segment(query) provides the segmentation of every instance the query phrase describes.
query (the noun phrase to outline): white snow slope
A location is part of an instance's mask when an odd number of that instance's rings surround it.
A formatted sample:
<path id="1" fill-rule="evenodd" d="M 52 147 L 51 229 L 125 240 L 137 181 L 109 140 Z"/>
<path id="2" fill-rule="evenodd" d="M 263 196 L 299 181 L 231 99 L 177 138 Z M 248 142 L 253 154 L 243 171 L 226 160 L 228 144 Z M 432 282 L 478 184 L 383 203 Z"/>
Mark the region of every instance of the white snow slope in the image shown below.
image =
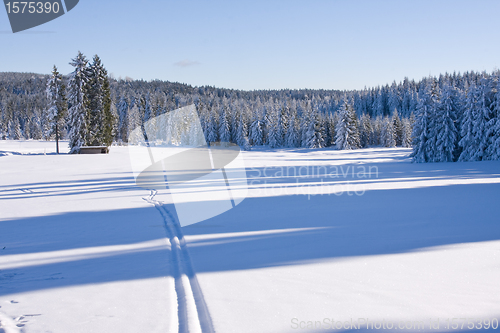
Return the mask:
<path id="1" fill-rule="evenodd" d="M 363 321 L 385 326 L 374 331 L 389 331 L 389 325 L 406 324 L 404 331 L 457 331 L 446 323 L 458 323 L 458 330 L 465 330 L 472 319 L 476 330 L 489 319 L 500 319 L 500 225 L 498 210 L 500 190 L 500 162 L 413 164 L 407 157 L 409 149 L 368 149 L 349 151 L 293 149 L 283 150 L 259 149 L 245 153 L 250 196 L 232 210 L 203 222 L 182 228 L 177 226 L 174 206 L 168 193 L 160 193 L 150 201 L 147 192 L 136 187 L 130 169 L 127 147 L 112 147 L 110 155 L 53 155 L 54 143 L 0 141 L 0 332 L 311 332 L 335 331 L 364 331 Z"/>

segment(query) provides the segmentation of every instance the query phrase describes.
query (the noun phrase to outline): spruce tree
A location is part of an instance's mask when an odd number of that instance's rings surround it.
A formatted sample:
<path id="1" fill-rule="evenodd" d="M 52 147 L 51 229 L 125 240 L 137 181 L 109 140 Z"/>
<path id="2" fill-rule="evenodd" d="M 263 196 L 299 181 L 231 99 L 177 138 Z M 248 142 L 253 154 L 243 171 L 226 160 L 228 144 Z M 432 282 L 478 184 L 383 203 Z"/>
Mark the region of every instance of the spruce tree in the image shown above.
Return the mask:
<path id="1" fill-rule="evenodd" d="M 411 155 L 415 162 L 429 162 L 428 147 L 428 141 L 431 136 L 431 113 L 432 104 L 429 92 L 426 88 L 426 90 L 422 91 L 417 107 L 417 112 L 415 124 L 413 130 L 413 151 Z"/>
<path id="2" fill-rule="evenodd" d="M 360 118 L 360 146 L 361 148 L 365 148 L 369 146 L 371 141 L 371 137 L 373 134 L 373 129 L 371 120 L 369 114 L 362 114 Z"/>
<path id="3" fill-rule="evenodd" d="M 219 133 L 220 141 L 223 142 L 230 142 L 231 138 L 231 132 L 229 122 L 229 116 L 227 106 L 226 108 L 223 104 L 220 109 Z"/>
<path id="4" fill-rule="evenodd" d="M 394 129 L 395 139 L 395 146 L 402 146 L 403 136 L 403 125 L 398 113 L 397 109 L 394 109 L 392 120 Z"/>
<path id="5" fill-rule="evenodd" d="M 325 137 L 323 121 L 321 116 L 317 110 L 311 114 L 307 134 L 307 148 L 321 148 L 325 147 Z"/>
<path id="6" fill-rule="evenodd" d="M 278 114 L 275 108 L 271 107 L 267 109 L 266 117 L 267 139 L 267 144 L 268 142 L 270 148 L 274 148 L 279 147 L 280 139 L 279 141 L 278 135 L 279 137 L 278 128 Z"/>
<path id="7" fill-rule="evenodd" d="M 88 71 L 87 67 L 88 61 L 82 53 L 78 51 L 78 55 L 70 63 L 75 69 L 70 75 L 68 87 L 69 121 L 69 141 L 70 153 L 79 153 L 80 147 L 85 145 L 88 131 L 87 118 L 87 111 L 86 107 L 87 103 L 86 92 L 86 86 L 88 79 Z"/>
<path id="8" fill-rule="evenodd" d="M 457 115 L 457 101 L 456 90 L 448 84 L 444 85 L 442 93 L 441 104 L 438 110 L 436 125 L 436 145 L 435 162 L 452 162 L 455 157 L 455 153 L 458 141 L 458 132 L 456 127 Z"/>
<path id="9" fill-rule="evenodd" d="M 339 111 L 339 119 L 336 128 L 336 145 L 337 149 L 343 150 L 345 149 L 349 150 L 359 148 L 360 141 L 359 136 L 359 130 L 358 128 L 356 114 L 352 105 L 352 101 L 346 97 L 344 97 L 344 102 L 341 107 Z"/>
<path id="10" fill-rule="evenodd" d="M 492 118 L 489 123 L 487 136 L 489 139 L 489 144 L 487 150 L 487 159 L 494 160 L 500 159 L 500 71 L 497 71 L 494 75 L 492 79 L 492 101 L 491 106 L 492 114 Z"/>
<path id="11" fill-rule="evenodd" d="M 264 144 L 263 137 L 263 133 L 262 122 L 256 117 L 253 121 L 250 127 L 250 141 L 252 145 L 256 146 L 260 146 Z"/>
<path id="12" fill-rule="evenodd" d="M 393 119 L 386 116 L 383 120 L 382 123 L 381 134 L 382 142 L 382 146 L 391 148 L 396 147 L 396 132 Z"/>
<path id="13" fill-rule="evenodd" d="M 413 126 L 411 120 L 407 118 L 403 118 L 402 122 L 403 126 L 402 146 L 402 147 L 407 148 L 411 148 L 412 146 L 412 136 Z"/>
<path id="14" fill-rule="evenodd" d="M 478 92 L 475 84 L 471 84 L 468 88 L 466 96 L 463 116 L 461 122 L 461 131 L 460 129 L 461 138 L 458 144 L 462 147 L 462 151 L 459 157 L 458 161 L 470 161 L 476 149 L 477 149 L 474 138 L 474 126 L 476 110 L 475 110 L 477 102 L 477 96 Z"/>
<path id="15" fill-rule="evenodd" d="M 127 118 L 129 110 L 128 103 L 125 97 L 122 94 L 119 101 L 117 106 L 118 120 L 117 132 L 116 137 L 117 137 L 117 141 L 125 142 L 127 141 L 128 131 L 128 125 Z"/>
<path id="16" fill-rule="evenodd" d="M 286 134 L 285 142 L 285 146 L 294 148 L 298 146 L 299 142 L 299 126 L 296 109 L 292 109 L 289 116 L 288 121 L 288 126 Z"/>
<path id="17" fill-rule="evenodd" d="M 110 146 L 113 140 L 113 133 L 114 117 L 111 112 L 111 104 L 109 80 L 107 73 L 99 57 L 95 54 L 93 61 L 88 70 L 88 78 L 86 84 L 86 98 L 88 130 L 87 133 L 87 144 L 91 146 L 102 146 L 100 145 Z"/>
<path id="18" fill-rule="evenodd" d="M 46 89 L 48 104 L 48 112 L 51 129 L 49 135 L 55 135 L 56 143 L 56 153 L 59 154 L 59 141 L 64 126 L 64 122 L 67 110 L 67 104 L 65 87 L 62 76 L 58 71 L 56 66 L 54 65 L 52 73 L 47 83 L 47 89 Z"/>

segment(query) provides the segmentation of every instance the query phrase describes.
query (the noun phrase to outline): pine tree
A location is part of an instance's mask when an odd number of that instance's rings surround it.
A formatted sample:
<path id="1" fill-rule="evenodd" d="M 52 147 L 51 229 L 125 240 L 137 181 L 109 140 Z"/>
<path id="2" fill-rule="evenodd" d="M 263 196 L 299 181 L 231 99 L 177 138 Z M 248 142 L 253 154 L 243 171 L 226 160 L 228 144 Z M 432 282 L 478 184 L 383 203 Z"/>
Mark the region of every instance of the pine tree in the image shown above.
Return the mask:
<path id="1" fill-rule="evenodd" d="M 487 136 L 489 139 L 489 145 L 487 149 L 487 158 L 491 160 L 500 160 L 500 71 L 497 71 L 492 79 L 492 101 L 491 105 L 492 113 L 492 118 L 490 121 Z"/>
<path id="2" fill-rule="evenodd" d="M 491 119 L 491 113 L 489 97 L 490 89 L 488 82 L 486 78 L 482 78 L 482 82 L 479 86 L 478 93 L 478 99 L 476 107 L 477 112 L 475 118 L 473 129 L 474 141 L 477 146 L 477 148 L 471 159 L 474 161 L 480 161 L 484 159 L 485 155 L 488 145 L 489 138 L 487 134 L 488 132 L 488 126 Z"/>
<path id="3" fill-rule="evenodd" d="M 292 109 L 291 108 L 290 113 L 288 120 L 288 126 L 285 139 L 285 146 L 294 148 L 299 146 L 299 124 L 296 109 Z"/>
<path id="4" fill-rule="evenodd" d="M 346 149 L 349 150 L 359 148 L 359 132 L 357 122 L 356 114 L 352 105 L 352 101 L 347 99 L 347 97 L 344 97 L 344 102 L 341 107 L 339 111 L 339 119 L 336 128 L 336 144 L 337 148 L 342 150 Z"/>
<path id="5" fill-rule="evenodd" d="M 218 125 L 217 121 L 218 115 L 215 109 L 215 108 L 212 107 L 209 113 L 209 122 L 207 126 L 207 132 L 206 136 L 207 138 L 207 142 L 212 143 L 217 142 L 218 140 Z"/>
<path id="6" fill-rule="evenodd" d="M 402 147 L 407 148 L 411 148 L 412 146 L 412 135 L 413 127 L 411 121 L 407 118 L 403 118 L 402 122 L 403 126 L 403 128 Z"/>
<path id="7" fill-rule="evenodd" d="M 394 129 L 395 139 L 395 146 L 402 146 L 403 136 L 403 124 L 399 116 L 397 109 L 394 109 L 392 120 Z"/>
<path id="8" fill-rule="evenodd" d="M 388 100 L 388 104 L 389 110 L 394 112 L 395 111 L 400 110 L 401 112 L 401 100 L 398 88 L 396 82 L 394 81 L 391 86 L 389 93 Z"/>
<path id="9" fill-rule="evenodd" d="M 474 153 L 477 148 L 475 144 L 474 135 L 474 125 L 475 119 L 477 99 L 478 92 L 475 83 L 469 86 L 467 93 L 465 101 L 464 112 L 461 122 L 461 131 L 460 129 L 461 138 L 459 142 L 459 146 L 462 147 L 462 151 L 459 157 L 459 161 L 470 161 Z"/>
<path id="10" fill-rule="evenodd" d="M 371 141 L 371 136 L 373 135 L 373 131 L 372 124 L 369 114 L 362 114 L 360 118 L 360 146 L 361 148 L 365 148 L 369 146 Z"/>
<path id="11" fill-rule="evenodd" d="M 64 126 L 64 120 L 67 110 L 67 104 L 65 88 L 63 81 L 62 76 L 58 71 L 56 66 L 54 65 L 52 73 L 48 81 L 46 90 L 48 103 L 48 112 L 50 119 L 50 135 L 55 135 L 56 143 L 56 153 L 59 154 L 59 140 L 61 137 L 62 130 Z"/>
<path id="12" fill-rule="evenodd" d="M 219 132 L 220 141 L 223 142 L 230 142 L 231 138 L 231 130 L 230 130 L 228 109 L 226 107 L 222 106 L 220 110 Z"/>
<path id="13" fill-rule="evenodd" d="M 335 136 L 336 116 L 335 118 L 336 112 L 333 116 L 330 112 L 326 120 L 326 129 L 325 127 L 326 133 L 326 141 L 325 143 L 326 147 L 333 146 L 335 145 Z"/>
<path id="14" fill-rule="evenodd" d="M 88 61 L 80 51 L 77 56 L 69 64 L 76 68 L 70 75 L 68 88 L 69 120 L 69 141 L 70 153 L 79 153 L 80 147 L 85 145 L 88 131 L 87 120 L 87 113 L 86 106 L 87 102 L 86 95 L 86 86 L 88 79 L 88 71 L 87 67 Z"/>
<path id="15" fill-rule="evenodd" d="M 256 146 L 260 146 L 264 144 L 263 137 L 263 129 L 262 122 L 256 117 L 252 123 L 250 127 L 250 141 L 252 145 Z"/>
<path id="16" fill-rule="evenodd" d="M 395 128 L 393 119 L 388 117 L 384 117 L 383 122 L 382 120 L 381 137 L 382 145 L 385 147 L 396 147 L 396 130 Z"/>
<path id="17" fill-rule="evenodd" d="M 102 64 L 99 57 L 95 54 L 93 61 L 88 70 L 88 77 L 85 91 L 86 95 L 87 117 L 88 127 L 86 143 L 91 146 L 102 146 L 100 145 L 110 146 L 113 140 L 113 130 L 114 118 L 111 112 L 111 102 L 109 81 L 106 70 Z"/>
<path id="18" fill-rule="evenodd" d="M 133 131 L 140 128 L 142 124 L 141 117 L 139 109 L 137 105 L 137 101 L 133 100 L 131 104 L 133 104 L 129 111 L 127 117 L 128 133 L 127 142 L 130 144 L 137 144 L 145 140 L 140 135 L 140 133 Z M 137 136 L 133 136 L 134 133 Z"/>
<path id="19" fill-rule="evenodd" d="M 117 140 L 122 142 L 126 142 L 127 141 L 128 133 L 128 124 L 127 120 L 128 112 L 128 104 L 126 98 L 122 95 L 117 106 L 118 119 L 117 134 Z"/>
<path id="20" fill-rule="evenodd" d="M 276 110 L 274 107 L 270 107 L 272 108 L 267 109 L 266 117 L 267 139 L 270 148 L 274 148 L 279 147 L 279 143 L 280 141 L 278 137 L 279 136 L 278 129 L 278 115 Z"/>
<path id="21" fill-rule="evenodd" d="M 411 155 L 415 162 L 429 162 L 429 158 L 427 144 L 428 146 L 428 141 L 431 135 L 430 129 L 431 117 L 431 113 L 432 104 L 429 92 L 426 88 L 426 90 L 422 91 L 417 107 L 417 112 L 415 124 L 413 130 L 413 151 Z"/>
<path id="22" fill-rule="evenodd" d="M 247 151 L 250 150 L 250 145 L 248 137 L 248 130 L 244 113 L 240 111 L 237 130 L 237 143 L 242 149 Z"/>
<path id="23" fill-rule="evenodd" d="M 441 104 L 438 110 L 436 125 L 436 145 L 435 162 L 452 162 L 455 157 L 455 153 L 458 141 L 458 132 L 455 124 L 457 120 L 457 103 L 456 90 L 447 83 L 443 88 L 442 93 Z"/>
<path id="24" fill-rule="evenodd" d="M 316 109 L 310 117 L 310 120 L 307 132 L 307 148 L 321 148 L 325 147 L 325 138 L 324 127 L 322 119 L 320 115 Z"/>
<path id="25" fill-rule="evenodd" d="M 287 105 L 285 105 L 280 107 L 280 111 L 278 114 L 277 135 L 277 146 L 281 147 L 285 146 L 285 140 L 286 132 L 288 131 L 289 121 L 289 109 Z"/>

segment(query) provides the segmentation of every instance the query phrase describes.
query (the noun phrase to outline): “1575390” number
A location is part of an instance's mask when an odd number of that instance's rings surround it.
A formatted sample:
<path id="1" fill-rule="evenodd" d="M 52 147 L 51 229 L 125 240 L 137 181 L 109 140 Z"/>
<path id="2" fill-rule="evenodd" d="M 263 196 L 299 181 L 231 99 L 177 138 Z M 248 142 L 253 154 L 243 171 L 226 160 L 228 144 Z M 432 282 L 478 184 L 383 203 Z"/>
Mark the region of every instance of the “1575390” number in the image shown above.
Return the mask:
<path id="1" fill-rule="evenodd" d="M 48 2 L 6 2 L 6 6 L 8 14 L 13 13 L 13 14 L 24 13 L 36 14 L 47 13 L 45 14 L 53 13 L 57 14 L 60 10 L 60 6 L 58 2 L 52 2 L 54 3 Z"/>

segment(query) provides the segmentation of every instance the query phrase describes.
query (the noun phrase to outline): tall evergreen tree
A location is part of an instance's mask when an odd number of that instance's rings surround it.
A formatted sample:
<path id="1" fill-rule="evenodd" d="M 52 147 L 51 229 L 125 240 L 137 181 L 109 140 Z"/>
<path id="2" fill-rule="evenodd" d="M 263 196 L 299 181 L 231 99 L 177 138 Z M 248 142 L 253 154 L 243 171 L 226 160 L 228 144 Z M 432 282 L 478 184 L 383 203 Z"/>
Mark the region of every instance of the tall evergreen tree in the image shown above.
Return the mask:
<path id="1" fill-rule="evenodd" d="M 359 148 L 360 141 L 359 136 L 359 132 L 356 115 L 351 100 L 344 96 L 344 101 L 339 111 L 339 116 L 338 122 L 336 126 L 336 145 L 337 149 L 345 150 L 344 149 L 349 150 Z"/>
<path id="2" fill-rule="evenodd" d="M 417 113 L 416 118 L 415 125 L 413 129 L 413 149 L 412 156 L 415 162 L 429 162 L 428 147 L 428 141 L 431 136 L 431 131 L 432 103 L 429 91 L 427 90 L 422 91 L 419 102 L 417 106 Z"/>
<path id="3" fill-rule="evenodd" d="M 397 137 L 393 119 L 387 116 L 383 118 L 381 132 L 381 141 L 383 146 L 386 147 L 393 148 L 391 147 L 396 147 L 396 137 Z"/>
<path id="4" fill-rule="evenodd" d="M 64 127 L 64 122 L 67 110 L 67 104 L 65 87 L 62 76 L 58 71 L 56 66 L 54 65 L 52 73 L 47 83 L 47 88 L 48 112 L 50 119 L 50 123 L 51 127 L 49 135 L 55 135 L 56 143 L 56 153 L 59 154 L 59 140 L 62 136 L 62 131 Z"/>
<path id="5" fill-rule="evenodd" d="M 457 115 L 458 110 L 456 91 L 453 87 L 446 83 L 442 91 L 441 104 L 437 111 L 438 111 L 436 123 L 436 151 L 434 161 L 437 162 L 451 162 L 456 158 L 455 154 L 458 141 L 458 131 L 456 127 Z"/>
<path id="6" fill-rule="evenodd" d="M 288 147 L 298 147 L 299 143 L 299 124 L 296 109 L 291 109 L 290 112 L 288 119 L 288 127 L 286 132 L 285 145 Z"/>
<path id="7" fill-rule="evenodd" d="M 394 132 L 395 146 L 402 146 L 403 136 L 403 124 L 399 116 L 399 114 L 396 108 L 395 108 L 392 116 L 392 120 L 394 129 Z"/>
<path id="8" fill-rule="evenodd" d="M 369 114 L 362 114 L 360 118 L 360 147 L 365 148 L 369 146 L 371 141 L 371 137 L 373 134 L 373 130 L 371 118 L 370 118 Z"/>
<path id="9" fill-rule="evenodd" d="M 128 103 L 125 97 L 122 94 L 119 101 L 117 107 L 118 119 L 117 134 L 116 132 L 117 141 L 124 142 L 128 141 L 127 140 L 127 131 L 128 127 L 127 118 L 129 110 Z"/>
<path id="10" fill-rule="evenodd" d="M 99 57 L 95 54 L 93 61 L 88 70 L 88 77 L 86 86 L 87 116 L 88 125 L 87 138 L 87 144 L 91 146 L 102 146 L 100 145 L 110 146 L 113 140 L 113 131 L 114 117 L 111 111 L 110 87 L 107 72 L 102 63 Z"/>
<path id="11" fill-rule="evenodd" d="M 69 119 L 69 141 L 70 153 L 79 153 L 80 147 L 85 145 L 88 131 L 87 118 L 87 111 L 86 106 L 87 102 L 86 93 L 86 86 L 88 79 L 88 69 L 87 67 L 88 61 L 82 53 L 78 51 L 78 54 L 70 63 L 75 69 L 70 75 L 68 87 Z"/>
<path id="12" fill-rule="evenodd" d="M 492 117 L 488 125 L 488 129 L 487 136 L 489 139 L 488 146 L 486 154 L 488 159 L 493 160 L 500 160 L 500 70 L 493 75 L 492 80 L 492 101 L 491 103 Z"/>
<path id="13" fill-rule="evenodd" d="M 229 116 L 227 106 L 226 108 L 223 104 L 220 109 L 219 133 L 220 141 L 223 142 L 230 142 L 231 138 L 231 132 L 229 122 Z"/>
<path id="14" fill-rule="evenodd" d="M 460 129 L 461 138 L 459 142 L 459 146 L 462 147 L 462 151 L 459 157 L 459 161 L 470 161 L 472 157 L 477 149 L 476 142 L 474 138 L 474 124 L 476 116 L 476 109 L 478 92 L 475 84 L 473 84 L 468 87 L 465 103 L 463 116 L 461 120 L 461 131 Z"/>
<path id="15" fill-rule="evenodd" d="M 307 134 L 307 148 L 321 148 L 325 147 L 325 134 L 324 125 L 321 117 L 317 110 L 315 110 L 312 115 L 311 114 Z"/>

